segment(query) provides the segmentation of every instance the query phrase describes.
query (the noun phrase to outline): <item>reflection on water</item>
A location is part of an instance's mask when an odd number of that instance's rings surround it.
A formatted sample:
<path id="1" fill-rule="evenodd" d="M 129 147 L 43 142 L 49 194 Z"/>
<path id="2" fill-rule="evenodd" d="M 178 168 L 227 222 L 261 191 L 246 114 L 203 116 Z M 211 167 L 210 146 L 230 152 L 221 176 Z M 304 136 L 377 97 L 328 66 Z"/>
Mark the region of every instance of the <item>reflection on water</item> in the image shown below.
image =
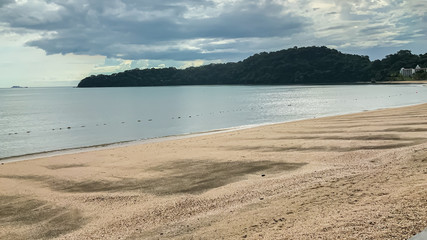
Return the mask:
<path id="1" fill-rule="evenodd" d="M 166 87 L 112 88 L 92 88 L 88 89 L 66 88 L 0 89 L 0 158 L 31 153 L 125 141 L 151 138 L 212 130 L 247 125 L 286 121 L 330 115 L 422 103 L 427 101 L 427 88 L 421 85 L 348 85 L 344 86 L 200 86 Z"/>

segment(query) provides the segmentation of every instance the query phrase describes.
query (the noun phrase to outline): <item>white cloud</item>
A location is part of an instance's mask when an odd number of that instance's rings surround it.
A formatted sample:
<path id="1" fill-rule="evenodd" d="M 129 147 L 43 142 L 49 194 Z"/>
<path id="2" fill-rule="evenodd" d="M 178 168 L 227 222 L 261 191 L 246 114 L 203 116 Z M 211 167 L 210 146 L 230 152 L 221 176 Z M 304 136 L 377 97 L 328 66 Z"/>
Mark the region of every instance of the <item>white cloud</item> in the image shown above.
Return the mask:
<path id="1" fill-rule="evenodd" d="M 183 69 L 190 67 L 197 67 L 201 66 L 205 64 L 205 61 L 203 60 L 193 60 L 195 61 L 190 61 L 184 62 L 184 64 L 178 68 Z"/>
<path id="2" fill-rule="evenodd" d="M 105 57 L 101 56 L 86 56 L 70 54 L 64 55 L 57 54 L 48 56 L 40 49 L 23 46 L 25 39 L 32 39 L 38 36 L 33 34 L 23 35 L 22 39 L 16 34 L 11 33 L 7 34 L 0 34 L 0 87 L 10 87 L 14 85 L 29 86 L 75 86 L 79 80 L 87 76 L 96 65 L 104 61 Z"/>

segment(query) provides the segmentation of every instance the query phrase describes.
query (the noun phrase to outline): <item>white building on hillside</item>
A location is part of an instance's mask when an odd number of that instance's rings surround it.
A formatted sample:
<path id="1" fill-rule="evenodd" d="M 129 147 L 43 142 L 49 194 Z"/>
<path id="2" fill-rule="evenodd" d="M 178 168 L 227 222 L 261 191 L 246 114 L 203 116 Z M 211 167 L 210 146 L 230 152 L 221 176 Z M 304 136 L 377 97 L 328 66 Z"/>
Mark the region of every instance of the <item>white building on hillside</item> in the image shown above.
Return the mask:
<path id="1" fill-rule="evenodd" d="M 412 68 L 404 68 L 402 67 L 400 71 L 400 74 L 405 77 L 409 77 L 413 75 L 415 73 L 419 71 L 423 71 L 427 72 L 427 68 L 422 68 L 418 65 L 414 68 L 416 69 Z"/>

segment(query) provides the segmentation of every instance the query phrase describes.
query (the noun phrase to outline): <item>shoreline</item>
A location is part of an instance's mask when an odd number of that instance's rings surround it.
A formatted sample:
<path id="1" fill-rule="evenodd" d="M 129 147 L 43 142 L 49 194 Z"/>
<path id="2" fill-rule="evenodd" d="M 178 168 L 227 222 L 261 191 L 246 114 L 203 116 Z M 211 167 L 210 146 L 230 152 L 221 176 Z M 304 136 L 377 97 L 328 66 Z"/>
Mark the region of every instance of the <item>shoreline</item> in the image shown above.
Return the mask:
<path id="1" fill-rule="evenodd" d="M 379 81 L 374 84 L 420 84 L 425 86 L 427 84 L 427 80 L 410 80 L 406 81 Z"/>
<path id="2" fill-rule="evenodd" d="M 6 157 L 0 158 L 0 163 L 7 163 L 23 161 L 31 160 L 35 160 L 41 158 L 51 157 L 65 155 L 88 152 L 92 151 L 112 149 L 116 148 L 139 145 L 160 142 L 177 140 L 201 136 L 219 133 L 223 133 L 228 132 L 257 127 L 274 124 L 279 124 L 277 123 L 266 123 L 264 124 L 260 124 L 244 125 L 233 127 L 221 129 L 217 129 L 206 131 L 176 135 L 163 136 L 152 138 L 116 142 L 94 145 L 61 149 L 48 151 L 31 153 L 20 155 Z"/>
<path id="3" fill-rule="evenodd" d="M 233 131 L 238 131 L 244 129 L 254 128 L 272 125 L 289 123 L 319 118 L 334 117 L 342 116 L 366 112 L 397 108 L 421 105 L 425 103 L 416 103 L 418 104 L 402 105 L 376 109 L 351 112 L 347 112 L 339 114 L 334 114 L 318 116 L 311 118 L 304 118 L 286 121 L 274 122 L 270 122 L 258 124 L 241 125 L 232 127 L 191 133 L 186 133 L 177 135 L 161 136 L 152 138 L 122 141 L 118 142 L 104 143 L 93 145 L 61 149 L 39 152 L 30 153 L 21 155 L 9 156 L 0 158 L 0 163 L 7 163 L 40 159 L 41 158 L 57 156 L 95 151 L 100 150 L 109 149 L 153 143 L 157 142 L 170 141 L 195 137 L 219 133 L 223 133 Z"/>

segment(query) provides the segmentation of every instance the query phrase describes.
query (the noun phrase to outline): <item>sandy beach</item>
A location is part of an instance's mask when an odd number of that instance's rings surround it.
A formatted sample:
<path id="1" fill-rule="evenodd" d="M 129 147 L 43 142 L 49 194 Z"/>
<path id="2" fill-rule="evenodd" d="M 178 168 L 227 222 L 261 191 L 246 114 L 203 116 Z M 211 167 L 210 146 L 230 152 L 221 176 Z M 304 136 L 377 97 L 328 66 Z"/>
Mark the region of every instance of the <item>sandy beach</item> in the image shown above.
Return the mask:
<path id="1" fill-rule="evenodd" d="M 403 81 L 379 81 L 376 83 L 381 84 L 427 84 L 427 80 L 407 80 Z"/>
<path id="2" fill-rule="evenodd" d="M 0 164 L 0 239 L 269 239 L 406 239 L 427 228 L 427 104 L 291 122 L 187 138 L 49 157 L 25 161 Z"/>

